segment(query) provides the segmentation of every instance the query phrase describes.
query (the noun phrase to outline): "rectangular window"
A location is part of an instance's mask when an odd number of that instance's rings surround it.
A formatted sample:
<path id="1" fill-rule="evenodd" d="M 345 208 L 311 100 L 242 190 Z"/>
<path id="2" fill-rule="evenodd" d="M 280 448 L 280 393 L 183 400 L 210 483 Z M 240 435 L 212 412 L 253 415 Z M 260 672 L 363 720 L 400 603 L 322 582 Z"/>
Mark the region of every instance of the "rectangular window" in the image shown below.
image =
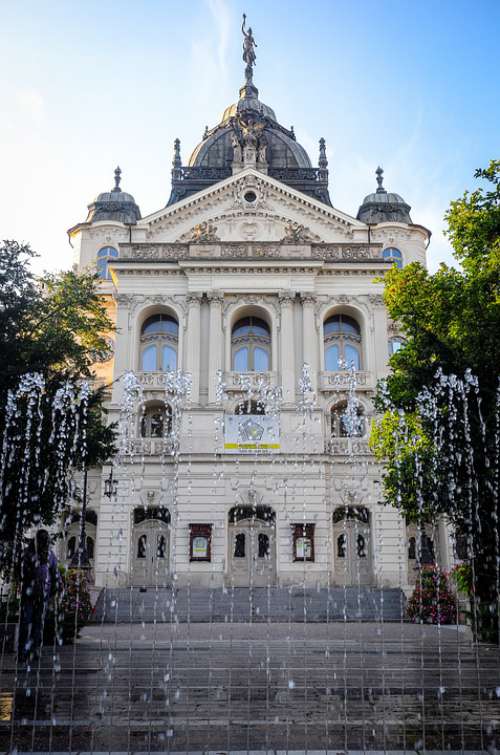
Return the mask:
<path id="1" fill-rule="evenodd" d="M 297 523 L 292 525 L 293 531 L 293 561 L 314 561 L 314 537 L 315 523 Z"/>
<path id="2" fill-rule="evenodd" d="M 211 540 L 212 524 L 192 523 L 189 525 L 190 533 L 190 561 L 198 561 L 211 562 Z"/>

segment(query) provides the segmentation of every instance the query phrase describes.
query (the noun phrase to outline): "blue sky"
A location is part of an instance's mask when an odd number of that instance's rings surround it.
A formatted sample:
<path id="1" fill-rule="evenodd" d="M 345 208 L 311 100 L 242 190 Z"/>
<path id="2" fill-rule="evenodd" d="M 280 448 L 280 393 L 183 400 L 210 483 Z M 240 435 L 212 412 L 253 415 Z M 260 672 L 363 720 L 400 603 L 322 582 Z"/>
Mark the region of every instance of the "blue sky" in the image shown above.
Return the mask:
<path id="1" fill-rule="evenodd" d="M 451 260 L 450 249 L 442 234 L 444 213 L 450 200 L 473 186 L 473 171 L 499 155 L 499 53 L 500 3 L 496 1 L 428 0 L 307 0 L 244 0 L 168 0 L 63 2 L 22 0 L 2 5 L 0 157 L 0 236 L 28 241 L 41 255 L 37 270 L 70 267 L 72 256 L 65 230 L 86 217 L 86 206 L 97 193 L 111 189 L 114 166 L 119 163 L 123 171 L 122 188 L 134 194 L 144 216 L 162 207 L 168 199 L 173 139 L 180 137 L 184 162 L 201 138 L 205 125 L 216 125 L 225 107 L 236 99 L 243 77 L 240 23 L 245 10 L 258 44 L 255 77 L 261 100 L 272 106 L 283 125 L 294 125 L 296 134 L 316 164 L 318 137 L 326 138 L 330 165 L 331 194 L 335 207 L 355 215 L 364 195 L 376 188 L 374 171 L 379 163 L 385 168 L 385 187 L 401 194 L 412 207 L 412 218 L 434 232 L 429 252 L 429 267 Z"/>

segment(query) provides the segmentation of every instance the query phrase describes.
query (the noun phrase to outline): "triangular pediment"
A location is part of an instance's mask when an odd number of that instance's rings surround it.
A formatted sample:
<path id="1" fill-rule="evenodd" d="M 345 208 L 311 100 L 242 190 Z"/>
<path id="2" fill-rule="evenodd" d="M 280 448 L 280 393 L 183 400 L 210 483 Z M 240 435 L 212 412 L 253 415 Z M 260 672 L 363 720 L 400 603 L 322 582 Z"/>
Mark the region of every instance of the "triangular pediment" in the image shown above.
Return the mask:
<path id="1" fill-rule="evenodd" d="M 278 242 L 285 240 L 299 243 L 352 241 L 354 232 L 366 229 L 365 224 L 252 168 L 248 168 L 204 190 L 144 218 L 137 224 L 137 231 L 142 230 L 147 241 L 166 243 L 200 241 L 245 241 Z"/>

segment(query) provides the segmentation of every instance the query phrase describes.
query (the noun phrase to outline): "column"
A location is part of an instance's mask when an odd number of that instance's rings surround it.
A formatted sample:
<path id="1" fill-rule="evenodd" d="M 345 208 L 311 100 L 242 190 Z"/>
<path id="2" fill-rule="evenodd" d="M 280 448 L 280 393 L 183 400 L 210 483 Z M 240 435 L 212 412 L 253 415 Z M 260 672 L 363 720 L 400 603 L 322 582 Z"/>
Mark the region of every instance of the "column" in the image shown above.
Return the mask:
<path id="1" fill-rule="evenodd" d="M 295 368 L 295 337 L 293 323 L 293 305 L 295 297 L 295 292 L 289 291 L 279 291 L 279 298 L 281 313 L 280 362 L 281 381 L 283 389 L 283 396 L 285 404 L 291 404 L 295 402 L 296 381 Z"/>
<path id="2" fill-rule="evenodd" d="M 200 350 L 201 346 L 200 309 L 202 294 L 198 292 L 188 294 L 186 298 L 188 306 L 188 322 L 184 340 L 185 359 L 183 369 L 191 374 L 192 378 L 192 388 L 191 399 L 194 404 L 198 404 L 200 399 Z"/>
<path id="3" fill-rule="evenodd" d="M 119 405 L 123 390 L 123 385 L 122 381 L 117 379 L 128 370 L 141 371 L 140 356 L 137 362 L 137 355 L 139 351 L 139 345 L 138 340 L 131 342 L 130 321 L 130 308 L 133 301 L 132 296 L 127 294 L 115 294 L 114 298 L 117 305 L 115 325 L 116 329 L 114 351 L 112 403 Z M 135 358 L 131 360 L 131 351 Z"/>
<path id="4" fill-rule="evenodd" d="M 209 340 L 208 373 L 208 401 L 210 405 L 216 402 L 217 371 L 223 369 L 222 354 L 223 356 L 222 329 L 222 315 L 223 293 L 220 291 L 212 291 L 207 293 L 210 306 L 209 321 Z"/>
<path id="5" fill-rule="evenodd" d="M 318 363 L 318 357 L 317 353 L 318 339 L 315 321 L 315 311 L 316 297 L 308 293 L 301 294 L 303 321 L 303 362 L 309 364 L 311 371 L 311 379 L 314 391 L 317 391 Z"/>

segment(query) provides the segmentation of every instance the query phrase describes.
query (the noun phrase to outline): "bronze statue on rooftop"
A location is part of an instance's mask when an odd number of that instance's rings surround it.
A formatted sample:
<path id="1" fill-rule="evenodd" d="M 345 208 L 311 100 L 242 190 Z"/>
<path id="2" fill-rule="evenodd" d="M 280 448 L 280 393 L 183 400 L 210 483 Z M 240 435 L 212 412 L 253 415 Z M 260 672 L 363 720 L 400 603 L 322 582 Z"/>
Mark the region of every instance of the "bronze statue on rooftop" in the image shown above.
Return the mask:
<path id="1" fill-rule="evenodd" d="M 243 14 L 242 31 L 244 37 L 243 44 L 243 60 L 246 64 L 245 72 L 246 78 L 249 83 L 252 81 L 253 71 L 253 67 L 256 62 L 255 48 L 257 44 L 253 36 L 252 28 L 248 26 L 248 31 L 245 30 L 246 22 L 246 14 Z"/>

